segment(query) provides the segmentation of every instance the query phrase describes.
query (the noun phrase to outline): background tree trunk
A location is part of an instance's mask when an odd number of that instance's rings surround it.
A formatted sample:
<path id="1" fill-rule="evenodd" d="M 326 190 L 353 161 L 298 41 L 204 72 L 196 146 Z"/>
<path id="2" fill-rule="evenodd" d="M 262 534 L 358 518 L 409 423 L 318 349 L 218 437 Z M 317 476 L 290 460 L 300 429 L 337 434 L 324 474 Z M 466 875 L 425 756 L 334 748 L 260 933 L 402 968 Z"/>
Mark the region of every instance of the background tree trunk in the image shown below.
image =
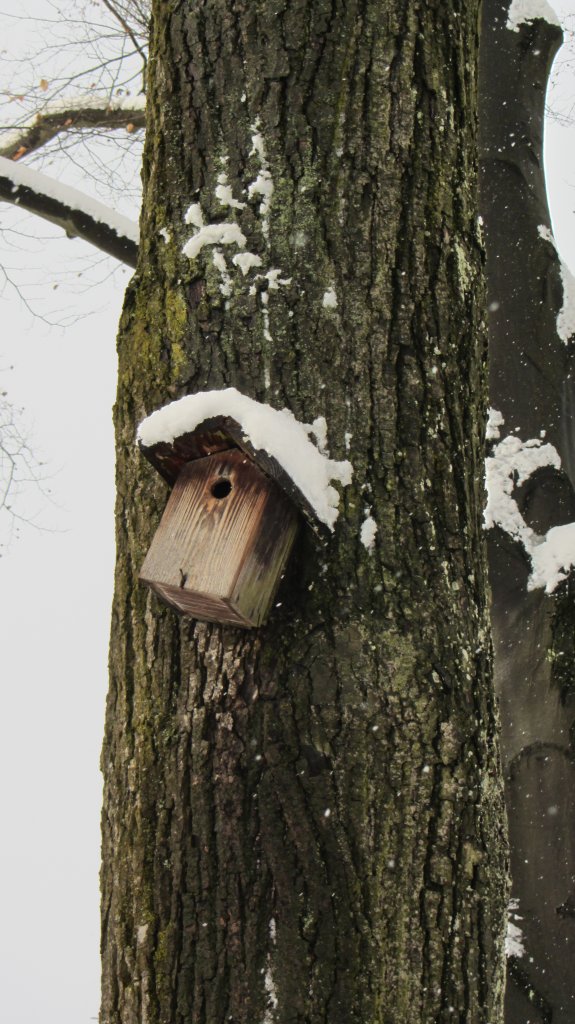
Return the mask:
<path id="1" fill-rule="evenodd" d="M 500 944 L 506 900 L 506 850 L 491 673 L 481 509 L 483 503 L 484 305 L 476 203 L 477 4 L 399 2 L 183 3 L 156 0 L 153 14 L 141 251 L 138 272 L 128 292 L 119 338 L 118 445 L 118 567 L 113 619 L 110 687 L 104 752 L 102 1024 L 309 1022 L 380 1024 L 445 1021 L 497 1024 L 503 995 Z M 136 424 L 145 413 L 187 392 L 228 385 L 277 407 L 287 406 L 304 422 L 325 414 L 333 455 L 349 455 L 355 470 L 333 538 L 323 544 L 304 530 L 269 625 L 252 633 L 179 619 L 135 581 L 167 495 L 134 446 Z M 211 248 L 190 261 L 180 251 L 195 230 L 183 220 L 190 203 L 200 203 L 205 222 L 236 220 L 262 266 L 244 277 L 223 246 L 216 266 Z M 367 508 L 379 526 L 373 554 L 359 540 Z M 218 176 L 226 172 L 238 208 L 225 208 L 216 197 Z M 259 188 L 274 184 L 269 210 Z M 333 288 L 338 306 L 323 300 Z"/>
<path id="2" fill-rule="evenodd" d="M 543 468 L 513 494 L 526 523 L 541 535 L 554 526 L 575 521 L 572 350 L 558 334 L 557 319 L 563 303 L 560 263 L 552 242 L 543 168 L 543 132 L 545 93 L 552 62 L 561 42 L 561 29 L 542 20 L 523 25 L 517 33 L 507 28 L 508 3 L 485 0 L 483 7 L 480 90 L 482 212 L 485 219 L 490 337 L 490 402 L 504 417 L 501 436 L 515 433 L 524 440 L 541 438 L 555 447 L 561 458 L 562 469 Z M 527 1013 L 532 1024 L 571 1024 L 575 1014 L 575 989 L 571 951 L 575 937 L 575 779 L 573 759 L 573 713 L 575 662 L 573 588 L 565 583 L 550 597 L 542 589 L 526 590 L 530 567 L 522 546 L 500 530 L 490 533 L 490 562 L 493 593 L 492 621 L 495 651 L 495 673 L 502 711 L 502 741 L 510 831 L 513 919 L 523 935 L 524 955 L 517 946 L 510 958 L 506 1008 L 507 1024 L 524 1024 Z"/>

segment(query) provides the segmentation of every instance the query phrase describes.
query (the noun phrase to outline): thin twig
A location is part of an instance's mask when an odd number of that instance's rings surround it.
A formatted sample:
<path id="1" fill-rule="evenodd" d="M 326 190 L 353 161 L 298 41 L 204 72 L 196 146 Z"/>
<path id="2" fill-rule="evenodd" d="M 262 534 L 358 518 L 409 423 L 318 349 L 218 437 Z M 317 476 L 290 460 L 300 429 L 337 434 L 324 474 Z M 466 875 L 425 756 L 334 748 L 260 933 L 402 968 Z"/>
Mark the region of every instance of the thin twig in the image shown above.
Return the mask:
<path id="1" fill-rule="evenodd" d="M 135 34 L 129 24 L 122 15 L 109 0 L 102 0 L 102 3 L 117 20 L 128 35 L 136 49 L 139 53 L 143 61 L 144 69 L 147 67 L 147 57 L 145 52 L 142 48 Z"/>

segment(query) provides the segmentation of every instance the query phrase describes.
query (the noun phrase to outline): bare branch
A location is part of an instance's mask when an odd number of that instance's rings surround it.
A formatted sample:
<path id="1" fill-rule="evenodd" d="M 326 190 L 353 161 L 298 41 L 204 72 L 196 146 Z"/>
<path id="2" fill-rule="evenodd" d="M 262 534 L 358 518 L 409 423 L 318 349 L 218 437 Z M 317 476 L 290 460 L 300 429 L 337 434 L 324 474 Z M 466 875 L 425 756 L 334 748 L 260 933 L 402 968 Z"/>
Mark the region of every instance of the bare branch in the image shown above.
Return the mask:
<path id="1" fill-rule="evenodd" d="M 121 12 L 116 5 L 107 0 L 100 0 L 103 4 L 118 21 L 135 46 L 142 59 L 144 68 L 144 74 L 147 64 L 147 58 L 146 53 L 140 44 L 135 34 Z"/>
<path id="2" fill-rule="evenodd" d="M 127 107 L 117 108 L 100 106 L 93 108 L 82 106 L 78 108 L 71 107 L 60 111 L 37 115 L 33 124 L 20 128 L 10 128 L 11 134 L 8 141 L 0 145 L 0 156 L 14 161 L 44 146 L 62 132 L 69 132 L 83 129 L 100 128 L 109 130 L 122 128 L 131 131 L 142 129 L 145 125 L 145 111 L 137 107 Z M 0 131 L 4 130 L 4 126 L 0 126 Z"/>
<path id="3" fill-rule="evenodd" d="M 16 409 L 9 400 L 6 391 L 2 390 L 0 394 L 0 558 L 3 549 L 7 547 L 14 533 L 18 535 L 20 523 L 42 530 L 42 525 L 37 521 L 39 512 L 24 516 L 19 510 L 20 499 L 23 493 L 29 494 L 31 488 L 36 491 L 36 495 L 52 502 L 50 490 L 46 485 L 46 471 L 44 465 L 34 453 L 27 438 L 21 409 Z"/>
<path id="4" fill-rule="evenodd" d="M 75 189 L 62 185 L 45 175 L 0 156 L 0 201 L 5 201 L 37 215 L 61 227 L 69 237 L 79 237 L 127 265 L 135 267 L 138 249 L 138 226 L 128 218 L 118 214 L 110 208 Z"/>

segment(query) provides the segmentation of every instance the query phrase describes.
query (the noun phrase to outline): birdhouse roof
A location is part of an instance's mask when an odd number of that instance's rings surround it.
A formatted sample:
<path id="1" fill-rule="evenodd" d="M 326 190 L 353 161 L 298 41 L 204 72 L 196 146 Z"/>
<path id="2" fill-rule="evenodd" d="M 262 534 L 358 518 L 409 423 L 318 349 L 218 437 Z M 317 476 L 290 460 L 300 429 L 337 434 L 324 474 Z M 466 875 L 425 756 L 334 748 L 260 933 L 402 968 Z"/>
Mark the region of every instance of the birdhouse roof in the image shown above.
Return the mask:
<path id="1" fill-rule="evenodd" d="M 349 462 L 332 460 L 310 439 L 310 434 L 320 437 L 325 436 L 327 427 L 323 418 L 316 420 L 312 426 L 300 423 L 288 410 L 278 410 L 249 398 L 232 388 L 219 391 L 203 392 L 180 399 L 153 413 L 141 423 L 138 432 L 138 443 L 144 455 L 168 483 L 173 484 L 185 463 L 234 447 L 240 448 L 265 473 L 274 479 L 298 506 L 313 526 L 323 523 L 332 530 L 338 514 L 339 493 L 333 485 L 336 481 L 344 485 L 350 483 L 353 470 Z"/>

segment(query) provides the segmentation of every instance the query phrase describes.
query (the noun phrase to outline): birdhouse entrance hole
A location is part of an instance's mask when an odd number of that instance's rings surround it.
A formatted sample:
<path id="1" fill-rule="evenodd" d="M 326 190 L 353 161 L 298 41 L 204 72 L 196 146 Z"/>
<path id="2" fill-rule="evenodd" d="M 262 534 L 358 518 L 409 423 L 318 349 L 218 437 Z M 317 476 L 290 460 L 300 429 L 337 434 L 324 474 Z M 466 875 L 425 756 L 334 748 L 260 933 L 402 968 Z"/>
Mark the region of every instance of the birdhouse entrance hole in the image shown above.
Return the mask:
<path id="1" fill-rule="evenodd" d="M 212 495 L 217 499 L 222 499 L 228 496 L 232 489 L 232 485 L 228 479 L 222 479 L 213 484 L 211 491 Z"/>

